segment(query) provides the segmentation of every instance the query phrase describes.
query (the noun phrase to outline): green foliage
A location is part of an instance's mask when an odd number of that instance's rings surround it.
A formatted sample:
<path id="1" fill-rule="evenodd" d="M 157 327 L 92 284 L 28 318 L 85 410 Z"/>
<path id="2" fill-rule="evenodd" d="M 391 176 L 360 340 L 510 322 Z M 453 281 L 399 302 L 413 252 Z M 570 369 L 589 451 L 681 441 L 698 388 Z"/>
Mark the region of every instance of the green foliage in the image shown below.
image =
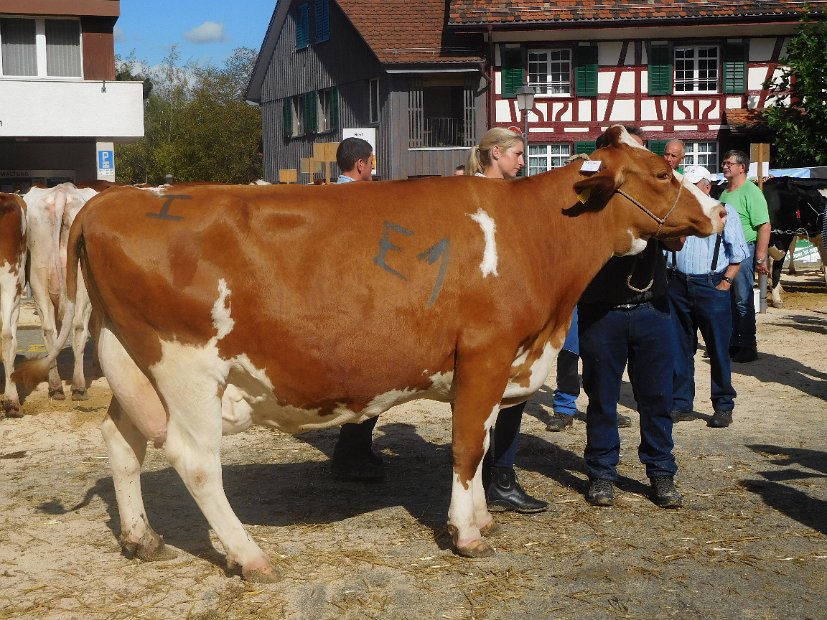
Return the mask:
<path id="1" fill-rule="evenodd" d="M 805 18 L 794 36 L 787 45 L 787 56 L 781 61 L 786 67 L 777 78 L 766 85 L 771 92 L 770 101 L 773 105 L 767 108 L 765 114 L 769 125 L 775 133 L 776 158 L 778 167 L 827 165 L 827 23 L 827 10 L 820 21 L 812 22 Z"/>
<path id="2" fill-rule="evenodd" d="M 118 74 L 128 79 L 143 79 L 146 74 L 151 87 L 145 102 L 145 137 L 135 143 L 116 145 L 117 182 L 162 184 L 167 174 L 172 174 L 176 182 L 201 181 L 224 183 L 248 183 L 260 177 L 262 172 L 261 147 L 261 120 L 259 108 L 245 103 L 244 96 L 257 53 L 249 48 L 237 48 L 222 68 L 189 64 L 181 65 L 178 52 L 174 48 L 158 68 L 141 70 L 134 58 L 117 61 Z"/>

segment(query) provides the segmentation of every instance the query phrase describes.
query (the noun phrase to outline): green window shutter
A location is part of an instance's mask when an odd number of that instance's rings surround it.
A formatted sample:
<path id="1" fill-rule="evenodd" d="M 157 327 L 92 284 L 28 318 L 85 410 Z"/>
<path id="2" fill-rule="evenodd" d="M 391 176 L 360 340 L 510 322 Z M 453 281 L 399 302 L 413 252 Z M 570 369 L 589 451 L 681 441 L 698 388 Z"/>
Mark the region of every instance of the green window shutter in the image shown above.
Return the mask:
<path id="1" fill-rule="evenodd" d="M 647 146 L 650 151 L 660 156 L 664 155 L 666 145 L 670 141 L 666 140 L 647 140 Z"/>
<path id="2" fill-rule="evenodd" d="M 309 32 L 309 5 L 306 3 L 299 5 L 296 9 L 296 49 L 303 49 L 309 46 L 310 33 Z"/>
<path id="3" fill-rule="evenodd" d="M 338 88 L 335 86 L 330 89 L 330 129 L 338 129 L 339 125 L 339 93 Z"/>
<path id="4" fill-rule="evenodd" d="M 318 128 L 317 121 L 317 94 L 315 91 L 311 91 L 304 94 L 303 98 L 304 110 L 304 133 L 309 134 L 316 133 Z"/>
<path id="5" fill-rule="evenodd" d="M 742 43 L 727 43 L 724 47 L 723 55 L 722 90 L 723 94 L 746 94 L 747 53 L 746 44 Z"/>
<path id="6" fill-rule="evenodd" d="M 515 98 L 517 90 L 524 84 L 525 76 L 525 72 L 523 64 L 523 52 L 521 48 L 502 48 L 501 89 L 503 98 Z"/>
<path id="7" fill-rule="evenodd" d="M 668 95 L 673 93 L 673 74 L 672 53 L 671 48 L 667 45 L 651 45 L 649 49 L 648 82 L 648 93 L 650 96 L 657 95 Z"/>
<path id="8" fill-rule="evenodd" d="M 574 144 L 574 154 L 590 154 L 596 150 L 596 146 L 595 141 L 579 141 Z"/>
<path id="9" fill-rule="evenodd" d="M 329 0 L 314 0 L 315 33 L 314 42 L 319 43 L 329 40 L 330 36 L 329 7 Z"/>
<path id="10" fill-rule="evenodd" d="M 283 100 L 283 134 L 285 138 L 289 138 L 293 136 L 293 119 L 291 102 L 289 97 L 285 97 Z"/>
<path id="11" fill-rule="evenodd" d="M 596 96 L 598 91 L 598 46 L 576 47 L 574 53 L 575 96 Z"/>

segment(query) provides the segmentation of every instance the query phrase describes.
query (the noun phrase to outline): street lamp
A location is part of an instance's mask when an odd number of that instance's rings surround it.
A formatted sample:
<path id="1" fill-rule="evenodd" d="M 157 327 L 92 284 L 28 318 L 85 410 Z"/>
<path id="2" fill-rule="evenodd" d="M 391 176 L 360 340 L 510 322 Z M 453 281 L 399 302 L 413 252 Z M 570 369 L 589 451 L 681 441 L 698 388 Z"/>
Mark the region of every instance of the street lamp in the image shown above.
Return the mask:
<path id="1" fill-rule="evenodd" d="M 528 174 L 528 112 L 533 109 L 534 103 L 534 99 L 536 92 L 534 87 L 524 84 L 516 92 L 517 106 L 520 111 L 522 116 L 523 128 L 524 155 L 526 170 L 526 177 Z"/>

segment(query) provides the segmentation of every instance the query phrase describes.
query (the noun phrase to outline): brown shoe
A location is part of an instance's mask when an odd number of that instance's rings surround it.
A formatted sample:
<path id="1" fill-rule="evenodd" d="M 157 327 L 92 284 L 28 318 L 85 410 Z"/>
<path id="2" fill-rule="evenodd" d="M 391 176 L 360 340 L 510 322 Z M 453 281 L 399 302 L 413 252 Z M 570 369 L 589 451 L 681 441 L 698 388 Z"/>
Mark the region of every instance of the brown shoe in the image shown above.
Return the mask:
<path id="1" fill-rule="evenodd" d="M 548 423 L 546 430 L 553 432 L 559 432 L 564 430 L 565 428 L 573 425 L 574 416 L 556 413 L 554 413 Z"/>

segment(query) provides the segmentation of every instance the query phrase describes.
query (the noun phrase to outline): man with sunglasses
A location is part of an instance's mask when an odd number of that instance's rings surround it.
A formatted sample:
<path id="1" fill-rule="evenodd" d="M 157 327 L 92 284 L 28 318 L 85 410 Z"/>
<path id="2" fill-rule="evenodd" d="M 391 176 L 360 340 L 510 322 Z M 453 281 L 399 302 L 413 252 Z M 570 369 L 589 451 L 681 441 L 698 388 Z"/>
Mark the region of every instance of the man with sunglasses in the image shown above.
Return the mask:
<path id="1" fill-rule="evenodd" d="M 733 326 L 729 353 L 733 362 L 742 363 L 754 361 L 758 357 L 756 333 L 755 306 L 753 292 L 755 270 L 762 274 L 767 274 L 766 259 L 771 227 L 769 221 L 767 202 L 757 185 L 747 179 L 749 160 L 747 154 L 738 150 L 731 150 L 724 153 L 722 165 L 723 175 L 729 184 L 720 197 L 721 202 L 731 205 L 739 215 L 747 245 L 748 253 L 733 281 L 731 289 L 732 296 Z"/>

